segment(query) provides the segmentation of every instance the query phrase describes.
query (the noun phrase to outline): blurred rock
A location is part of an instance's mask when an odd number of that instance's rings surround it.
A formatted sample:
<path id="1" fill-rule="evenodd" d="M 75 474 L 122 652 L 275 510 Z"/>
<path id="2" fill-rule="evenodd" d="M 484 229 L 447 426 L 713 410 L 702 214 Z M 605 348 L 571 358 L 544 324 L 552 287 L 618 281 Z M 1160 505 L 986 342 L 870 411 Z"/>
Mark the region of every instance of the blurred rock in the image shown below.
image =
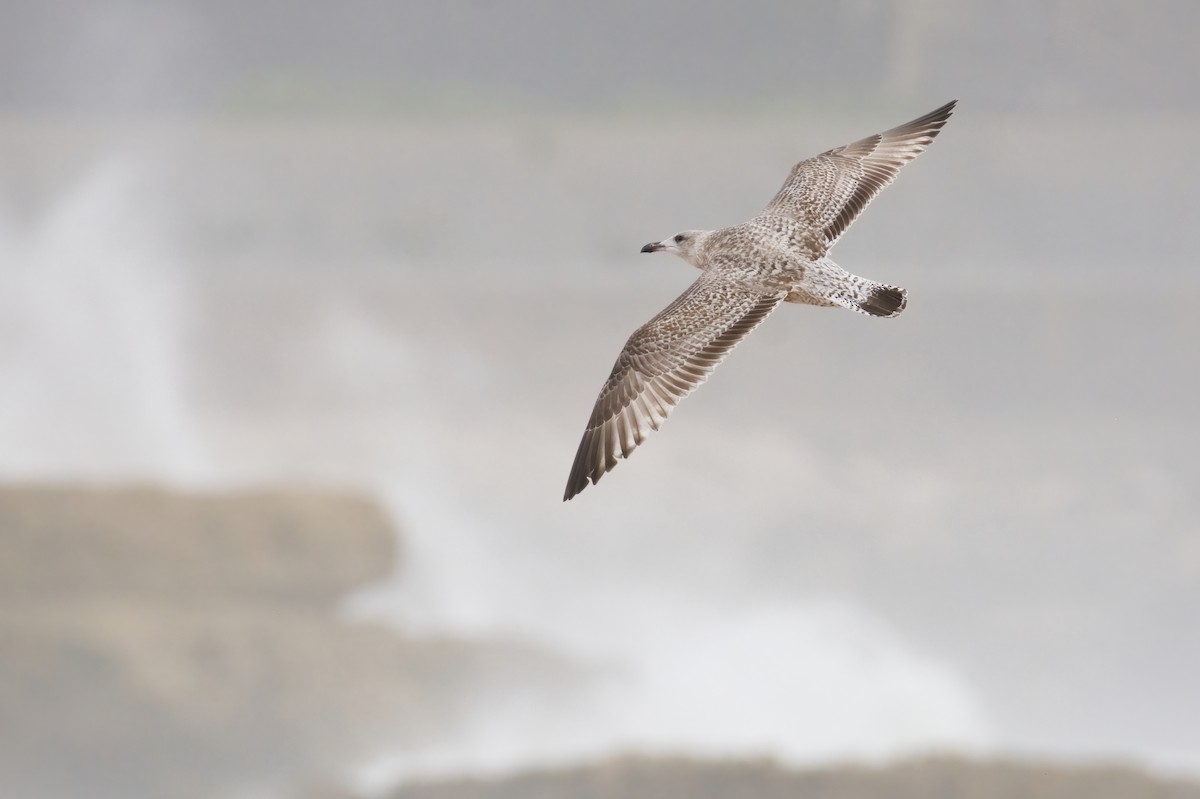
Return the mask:
<path id="1" fill-rule="evenodd" d="M 410 786 L 390 793 L 390 799 L 672 799 L 730 799 L 738 797 L 761 799 L 1013 799 L 1117 799 L 1198 799 L 1200 785 L 1159 779 L 1132 769 L 1114 766 L 1072 766 L 1017 762 L 938 759 L 918 760 L 880 768 L 846 766 L 803 771 L 788 770 L 770 761 L 740 761 L 718 762 L 681 759 L 626 758 L 572 769 L 532 772 L 494 780 L 461 780 Z"/>
<path id="2" fill-rule="evenodd" d="M 394 569 L 396 537 L 380 507 L 358 495 L 296 491 L 189 495 L 153 489 L 9 488 L 0 489 L 0 794 L 7 796 L 178 797 L 221 795 L 243 786 L 276 785 L 337 771 L 381 747 L 451 735 L 480 696 L 565 683 L 570 672 L 562 663 L 518 643 L 403 637 L 382 627 L 344 622 L 336 613 L 337 597 Z"/>
<path id="3" fill-rule="evenodd" d="M 150 488 L 0 487 L 0 525 L 6 546 L 21 556 L 0 561 L 0 595 L 4 600 L 139 597 L 148 599 L 164 595 L 175 601 L 193 595 L 206 601 L 218 596 L 231 601 L 259 601 L 323 605 L 366 582 L 382 578 L 396 566 L 396 537 L 386 516 L 376 504 L 357 495 L 275 491 L 240 492 L 216 495 L 187 495 Z"/>

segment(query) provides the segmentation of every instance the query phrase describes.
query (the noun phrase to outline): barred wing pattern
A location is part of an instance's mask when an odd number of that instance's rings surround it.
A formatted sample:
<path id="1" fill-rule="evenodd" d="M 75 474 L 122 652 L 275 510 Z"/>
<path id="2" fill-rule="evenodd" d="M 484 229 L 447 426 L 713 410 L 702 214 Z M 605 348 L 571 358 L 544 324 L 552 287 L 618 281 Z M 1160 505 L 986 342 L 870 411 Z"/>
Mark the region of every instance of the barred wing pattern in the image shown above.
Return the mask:
<path id="1" fill-rule="evenodd" d="M 765 210 L 765 214 L 792 218 L 821 231 L 827 248 L 832 246 L 875 196 L 894 180 L 899 170 L 923 152 L 937 135 L 951 114 L 957 101 L 951 102 L 917 119 L 892 129 L 831 150 L 796 164 L 783 186 Z"/>
<path id="2" fill-rule="evenodd" d="M 706 380 L 733 347 L 754 329 L 784 297 L 784 292 L 765 294 L 731 281 L 712 271 L 706 271 L 674 302 L 630 336 L 599 395 L 576 454 L 563 499 L 567 501 L 615 467 L 618 458 L 627 458 L 651 431 L 658 429 L 678 402 Z"/>

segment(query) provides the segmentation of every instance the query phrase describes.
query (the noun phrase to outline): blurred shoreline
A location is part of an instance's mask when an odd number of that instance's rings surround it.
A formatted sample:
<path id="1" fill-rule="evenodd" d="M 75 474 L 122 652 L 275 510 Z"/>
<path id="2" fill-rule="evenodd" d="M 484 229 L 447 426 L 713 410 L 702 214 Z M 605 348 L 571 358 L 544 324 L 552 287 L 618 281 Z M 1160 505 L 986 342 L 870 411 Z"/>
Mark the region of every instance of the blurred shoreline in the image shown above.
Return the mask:
<path id="1" fill-rule="evenodd" d="M 0 681 L 0 787 L 12 796 L 222 796 L 242 785 L 292 785 L 326 774 L 338 774 L 385 742 L 415 750 L 458 734 L 488 698 L 532 691 L 530 705 L 550 701 L 579 679 L 573 665 L 522 642 L 402 632 L 344 618 L 337 606 L 344 594 L 392 572 L 398 537 L 377 504 L 355 493 L 289 489 L 183 492 L 149 486 L 0 485 Z"/>
<path id="2" fill-rule="evenodd" d="M 973 797 L 1021 797 L 1025 799 L 1072 799 L 1076 797 L 1127 799 L 1133 795 L 1147 799 L 1191 799 L 1200 795 L 1200 783 L 1160 776 L 1120 763 L 1061 764 L 1039 759 L 972 759 L 930 756 L 883 764 L 847 763 L 800 769 L 784 767 L 770 760 L 704 760 L 692 758 L 654 758 L 631 756 L 571 767 L 534 770 L 486 779 L 473 778 L 420 782 L 375 795 L 381 799 L 545 799 L 552 797 L 619 797 L 623 799 L 700 799 L 735 796 L 753 796 L 759 799 L 779 799 L 801 796 L 812 799 L 962 799 Z M 304 799 L 346 799 L 357 794 L 315 791 Z"/>
<path id="3" fill-rule="evenodd" d="M 389 776 L 366 769 L 365 754 L 380 747 L 417 758 L 432 744 L 451 747 L 484 714 L 519 697 L 520 712 L 502 711 L 508 734 L 519 735 L 576 705 L 595 688 L 595 673 L 518 641 L 419 635 L 349 620 L 334 612 L 337 598 L 391 571 L 397 538 L 377 504 L 351 493 L 305 488 L 183 492 L 147 486 L 0 485 L 0 528 L 7 557 L 0 569 L 0 638 L 3 648 L 0 710 L 7 722 L 0 746 L 0 783 L 21 795 L 71 795 L 86 785 L 89 796 L 219 797 L 255 786 L 274 795 L 324 799 L 370 796 L 394 799 L 500 799 L 547 796 L 697 797 L 751 791 L 756 796 L 866 797 L 1020 795 L 1031 799 L 1200 796 L 1200 784 L 1163 770 L 1116 764 L 1107 758 L 1062 761 L 1004 756 L 883 758 L 864 764 L 782 765 L 774 760 L 661 756 L 560 758 L 554 767 L 475 766 L 445 762 L 433 771 L 418 769 Z M 220 775 L 205 775 L 214 757 L 224 764 Z M 365 764 L 346 777 L 347 761 Z M 66 771 L 51 766 L 65 758 L 73 765 Z"/>

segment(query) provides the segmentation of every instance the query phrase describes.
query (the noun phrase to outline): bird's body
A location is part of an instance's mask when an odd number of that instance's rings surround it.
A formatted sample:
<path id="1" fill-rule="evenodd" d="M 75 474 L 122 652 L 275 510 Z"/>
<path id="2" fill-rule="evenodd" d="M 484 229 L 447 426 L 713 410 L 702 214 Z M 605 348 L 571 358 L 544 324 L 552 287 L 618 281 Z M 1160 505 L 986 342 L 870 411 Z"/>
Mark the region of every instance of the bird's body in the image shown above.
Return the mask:
<path id="1" fill-rule="evenodd" d="M 828 252 L 866 205 L 891 181 L 902 166 L 925 150 L 946 122 L 956 103 L 952 102 L 916 120 L 798 163 L 765 211 L 745 223 L 713 231 L 688 230 L 642 248 L 643 252 L 670 251 L 703 271 L 699 278 L 675 301 L 629 338 L 601 391 L 576 454 L 564 497 L 567 501 L 612 468 L 663 423 L 676 403 L 703 382 L 729 351 L 783 301 L 824 306 L 840 306 L 872 316 L 894 317 L 906 308 L 906 291 L 848 273 L 828 257 Z"/>

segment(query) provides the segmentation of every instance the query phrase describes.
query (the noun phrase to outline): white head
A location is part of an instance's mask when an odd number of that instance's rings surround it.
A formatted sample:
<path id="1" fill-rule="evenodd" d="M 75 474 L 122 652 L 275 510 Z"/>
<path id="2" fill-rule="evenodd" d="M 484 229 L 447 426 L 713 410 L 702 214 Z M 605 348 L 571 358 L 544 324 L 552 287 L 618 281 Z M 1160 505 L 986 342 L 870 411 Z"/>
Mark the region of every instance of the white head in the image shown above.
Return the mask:
<path id="1" fill-rule="evenodd" d="M 649 243 L 642 247 L 641 252 L 645 253 L 660 252 L 670 252 L 677 255 L 690 264 L 699 268 L 703 268 L 702 255 L 702 245 L 707 237 L 709 231 L 693 230 L 686 230 L 662 241 Z"/>

